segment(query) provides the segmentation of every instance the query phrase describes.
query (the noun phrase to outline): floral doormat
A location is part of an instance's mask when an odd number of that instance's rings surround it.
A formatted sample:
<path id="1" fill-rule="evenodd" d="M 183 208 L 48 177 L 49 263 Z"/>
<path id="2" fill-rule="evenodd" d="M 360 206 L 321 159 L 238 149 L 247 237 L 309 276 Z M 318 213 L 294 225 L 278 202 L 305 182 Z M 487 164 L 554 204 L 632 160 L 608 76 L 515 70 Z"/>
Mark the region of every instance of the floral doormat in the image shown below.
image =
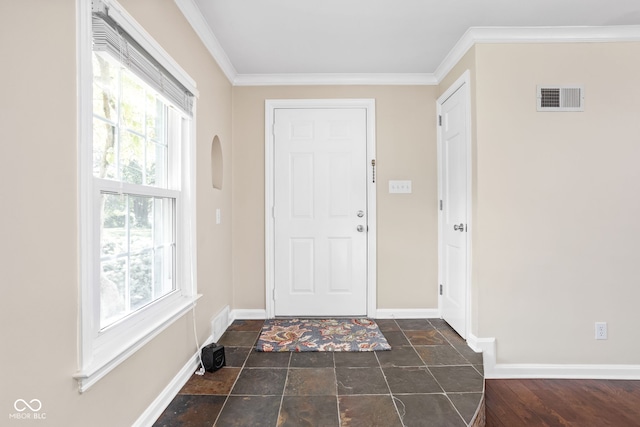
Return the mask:
<path id="1" fill-rule="evenodd" d="M 390 350 L 390 346 L 374 321 L 366 318 L 352 319 L 270 319 L 266 320 L 256 346 L 256 351 L 271 352 L 286 352 L 339 351 L 350 352 L 367 351 Z"/>

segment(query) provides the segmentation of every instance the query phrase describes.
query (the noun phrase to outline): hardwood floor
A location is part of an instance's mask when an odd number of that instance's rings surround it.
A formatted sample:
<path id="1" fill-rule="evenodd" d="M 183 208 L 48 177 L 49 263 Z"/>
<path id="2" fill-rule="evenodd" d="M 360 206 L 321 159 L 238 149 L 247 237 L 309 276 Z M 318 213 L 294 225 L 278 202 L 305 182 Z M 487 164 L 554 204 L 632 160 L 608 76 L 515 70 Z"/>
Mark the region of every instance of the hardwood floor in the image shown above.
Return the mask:
<path id="1" fill-rule="evenodd" d="M 562 380 L 540 379 L 511 379 L 507 380 L 486 380 L 485 390 L 486 406 L 486 427 L 563 426 L 600 427 L 608 426 L 615 427 L 633 427 L 640 426 L 640 381 L 608 380 Z"/>

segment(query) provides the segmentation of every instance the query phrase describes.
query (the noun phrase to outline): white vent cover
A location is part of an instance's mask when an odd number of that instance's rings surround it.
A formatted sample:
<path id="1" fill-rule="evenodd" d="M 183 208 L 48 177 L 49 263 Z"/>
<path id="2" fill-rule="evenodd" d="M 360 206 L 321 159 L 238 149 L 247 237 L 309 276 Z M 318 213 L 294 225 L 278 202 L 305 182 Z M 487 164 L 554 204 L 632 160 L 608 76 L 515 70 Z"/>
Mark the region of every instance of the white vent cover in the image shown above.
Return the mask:
<path id="1" fill-rule="evenodd" d="M 584 111 L 584 86 L 537 86 L 537 111 Z"/>

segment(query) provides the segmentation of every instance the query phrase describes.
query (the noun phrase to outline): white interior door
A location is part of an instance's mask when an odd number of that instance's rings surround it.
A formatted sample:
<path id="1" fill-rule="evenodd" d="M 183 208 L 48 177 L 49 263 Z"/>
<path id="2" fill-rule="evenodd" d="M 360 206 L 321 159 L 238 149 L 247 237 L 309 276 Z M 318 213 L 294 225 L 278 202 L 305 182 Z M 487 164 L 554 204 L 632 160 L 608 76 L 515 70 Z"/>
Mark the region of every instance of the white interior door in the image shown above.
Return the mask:
<path id="1" fill-rule="evenodd" d="M 440 224 L 440 274 L 441 312 L 443 319 L 457 331 L 462 337 L 466 339 L 467 312 L 468 246 L 468 192 L 467 161 L 469 156 L 467 139 L 468 127 L 467 119 L 468 84 L 464 84 L 441 103 L 440 114 L 439 140 L 440 146 L 440 183 L 441 201 Z"/>
<path id="2" fill-rule="evenodd" d="M 274 225 L 275 230 L 274 253 L 274 309 L 276 316 L 336 316 L 367 315 L 367 178 L 366 109 L 275 109 L 274 140 Z"/>

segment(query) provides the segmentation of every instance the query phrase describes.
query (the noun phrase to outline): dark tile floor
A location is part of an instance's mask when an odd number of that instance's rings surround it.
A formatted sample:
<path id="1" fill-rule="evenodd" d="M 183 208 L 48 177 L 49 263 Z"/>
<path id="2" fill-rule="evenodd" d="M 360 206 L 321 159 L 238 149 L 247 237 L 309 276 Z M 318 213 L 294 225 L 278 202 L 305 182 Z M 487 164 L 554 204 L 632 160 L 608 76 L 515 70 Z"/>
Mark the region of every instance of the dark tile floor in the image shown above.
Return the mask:
<path id="1" fill-rule="evenodd" d="M 219 342 L 225 346 L 226 367 L 203 376 L 194 375 L 187 383 L 156 422 L 154 426 L 242 426 L 342 427 L 371 426 L 467 426 L 471 421 L 483 395 L 482 355 L 473 352 L 459 336 L 441 319 L 375 320 L 392 347 L 391 351 L 345 353 L 339 352 L 271 353 L 254 352 L 253 348 L 263 324 L 261 320 L 237 320 L 229 327 Z"/>

